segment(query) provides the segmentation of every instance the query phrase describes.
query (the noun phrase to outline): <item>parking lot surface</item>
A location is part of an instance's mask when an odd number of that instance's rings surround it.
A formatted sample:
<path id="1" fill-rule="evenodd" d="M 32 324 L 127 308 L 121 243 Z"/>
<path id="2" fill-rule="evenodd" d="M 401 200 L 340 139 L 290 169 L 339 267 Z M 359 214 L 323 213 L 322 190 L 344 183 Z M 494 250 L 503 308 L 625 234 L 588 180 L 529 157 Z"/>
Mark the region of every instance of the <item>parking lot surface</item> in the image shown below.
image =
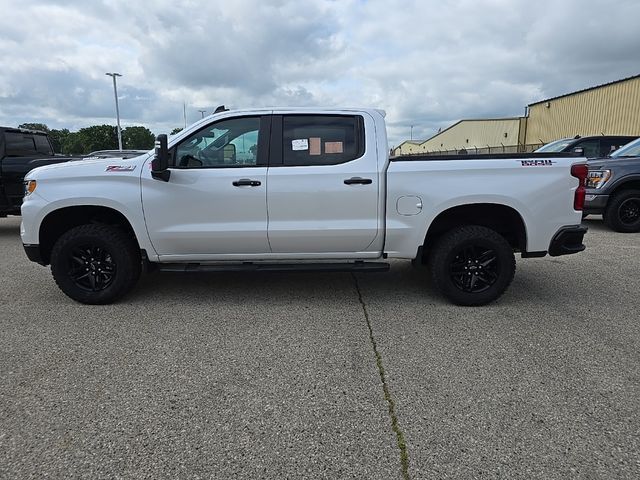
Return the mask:
<path id="1" fill-rule="evenodd" d="M 144 276 L 134 292 L 119 304 L 95 307 L 76 304 L 58 290 L 48 269 L 27 261 L 19 239 L 19 217 L 0 220 L 0 478 L 414 478 L 640 478 L 640 235 L 611 233 L 598 218 L 588 219 L 587 252 L 567 257 L 520 260 L 513 285 L 497 303 L 481 308 L 452 307 L 431 288 L 426 271 L 395 261 L 387 274 L 157 274 Z"/>

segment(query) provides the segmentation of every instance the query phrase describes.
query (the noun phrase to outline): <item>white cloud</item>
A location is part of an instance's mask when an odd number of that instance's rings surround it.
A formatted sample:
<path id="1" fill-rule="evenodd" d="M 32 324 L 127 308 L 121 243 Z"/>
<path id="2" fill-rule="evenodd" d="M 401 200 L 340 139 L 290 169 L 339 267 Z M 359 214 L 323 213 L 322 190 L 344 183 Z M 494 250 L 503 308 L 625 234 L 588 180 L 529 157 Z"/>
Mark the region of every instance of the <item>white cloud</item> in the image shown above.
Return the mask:
<path id="1" fill-rule="evenodd" d="M 137 2 L 114 0 L 100 2 L 27 0 L 19 4 L 0 0 L 0 124 L 13 125 L 29 121 L 70 128 L 113 122 L 113 96 L 111 80 L 103 72 L 118 71 L 123 124 L 144 124 L 158 132 L 182 125 L 182 101 L 187 102 L 190 122 L 199 118 L 198 108 L 213 108 L 222 103 L 236 107 L 275 105 L 368 106 L 387 109 L 391 143 L 396 144 L 409 136 L 410 125 L 414 125 L 414 138 L 424 138 L 462 118 L 521 115 L 527 103 L 639 73 L 640 39 L 635 30 L 640 7 L 636 1 L 571 0 L 530 2 L 523 0 L 398 1 L 366 0 L 255 1 L 213 2 Z"/>

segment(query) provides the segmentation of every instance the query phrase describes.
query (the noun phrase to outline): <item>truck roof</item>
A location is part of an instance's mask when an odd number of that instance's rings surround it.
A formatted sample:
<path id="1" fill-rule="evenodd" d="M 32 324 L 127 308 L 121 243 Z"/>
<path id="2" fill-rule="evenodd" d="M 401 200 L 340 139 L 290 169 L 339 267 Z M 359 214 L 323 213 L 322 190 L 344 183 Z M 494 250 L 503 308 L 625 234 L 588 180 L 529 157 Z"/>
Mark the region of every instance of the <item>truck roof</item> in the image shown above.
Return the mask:
<path id="1" fill-rule="evenodd" d="M 32 134 L 47 135 L 47 133 L 42 131 L 28 129 L 15 127 L 6 127 L 0 126 L 0 132 L 5 132 L 5 131 L 9 132 L 18 133 L 27 133 Z"/>
<path id="2" fill-rule="evenodd" d="M 235 114 L 240 113 L 270 112 L 279 113 L 284 112 L 307 113 L 318 113 L 341 112 L 351 112 L 355 111 L 359 112 L 376 113 L 385 117 L 387 113 L 381 109 L 354 107 L 259 107 L 261 108 L 237 109 L 226 110 L 212 115 L 218 115 L 222 113 L 226 114 L 231 113 Z"/>

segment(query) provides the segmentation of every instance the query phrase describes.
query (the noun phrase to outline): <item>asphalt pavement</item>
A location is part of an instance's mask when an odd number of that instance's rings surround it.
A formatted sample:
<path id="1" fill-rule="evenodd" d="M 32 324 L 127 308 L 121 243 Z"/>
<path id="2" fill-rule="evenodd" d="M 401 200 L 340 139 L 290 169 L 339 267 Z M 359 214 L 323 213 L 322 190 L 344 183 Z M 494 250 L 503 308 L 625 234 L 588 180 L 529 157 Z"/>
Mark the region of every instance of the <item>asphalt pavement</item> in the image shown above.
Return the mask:
<path id="1" fill-rule="evenodd" d="M 606 230 L 598 217 L 588 220 L 587 251 L 575 256 L 520 260 L 513 285 L 499 301 L 482 309 L 451 306 L 432 289 L 426 271 L 395 261 L 389 274 L 156 274 L 144 276 L 134 292 L 118 304 L 98 307 L 76 304 L 58 291 L 48 269 L 27 261 L 19 240 L 19 218 L 0 219 L 0 478 L 361 478 L 365 479 L 492 478 L 561 479 L 571 478 L 640 479 L 640 234 L 623 235 Z"/>

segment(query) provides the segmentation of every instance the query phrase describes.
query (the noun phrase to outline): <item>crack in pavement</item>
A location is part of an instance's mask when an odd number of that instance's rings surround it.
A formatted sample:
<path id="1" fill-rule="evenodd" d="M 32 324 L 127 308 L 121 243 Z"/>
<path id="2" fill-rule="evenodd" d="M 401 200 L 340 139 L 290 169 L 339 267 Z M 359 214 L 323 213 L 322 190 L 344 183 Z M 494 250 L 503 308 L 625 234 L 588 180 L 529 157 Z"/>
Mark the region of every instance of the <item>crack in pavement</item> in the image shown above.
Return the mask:
<path id="1" fill-rule="evenodd" d="M 392 429 L 396 436 L 397 444 L 400 451 L 401 472 L 404 479 L 409 480 L 410 478 L 408 471 L 409 462 L 406 444 L 403 433 L 400 427 L 395 410 L 395 403 L 392 397 L 386 380 L 386 376 L 381 356 L 378 350 L 376 341 L 373 332 L 368 313 L 356 275 L 352 273 L 359 301 L 363 310 L 364 316 L 369 332 L 369 336 L 370 340 L 376 360 L 376 363 L 382 384 L 385 399 L 388 404 L 388 408 Z"/>

